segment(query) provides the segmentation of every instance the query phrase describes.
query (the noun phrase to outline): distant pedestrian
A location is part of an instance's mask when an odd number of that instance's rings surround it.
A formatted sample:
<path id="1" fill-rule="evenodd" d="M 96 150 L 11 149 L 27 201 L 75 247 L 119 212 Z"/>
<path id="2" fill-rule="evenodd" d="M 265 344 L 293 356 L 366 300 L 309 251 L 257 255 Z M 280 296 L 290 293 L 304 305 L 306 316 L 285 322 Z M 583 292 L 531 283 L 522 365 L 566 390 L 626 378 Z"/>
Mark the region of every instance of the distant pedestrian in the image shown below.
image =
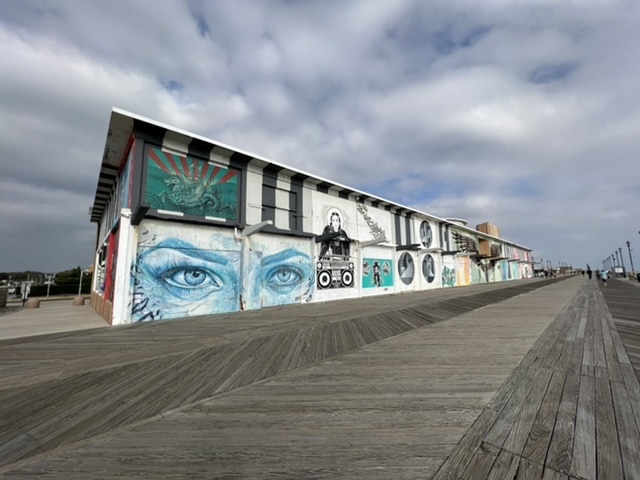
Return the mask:
<path id="1" fill-rule="evenodd" d="M 605 287 L 607 286 L 607 282 L 608 274 L 606 270 L 602 270 L 601 272 L 600 270 L 600 278 L 602 282 Z"/>
<path id="2" fill-rule="evenodd" d="M 593 273 L 591 269 L 589 267 L 587 270 L 587 274 L 590 280 L 591 278 L 592 280 L 592 273 Z"/>

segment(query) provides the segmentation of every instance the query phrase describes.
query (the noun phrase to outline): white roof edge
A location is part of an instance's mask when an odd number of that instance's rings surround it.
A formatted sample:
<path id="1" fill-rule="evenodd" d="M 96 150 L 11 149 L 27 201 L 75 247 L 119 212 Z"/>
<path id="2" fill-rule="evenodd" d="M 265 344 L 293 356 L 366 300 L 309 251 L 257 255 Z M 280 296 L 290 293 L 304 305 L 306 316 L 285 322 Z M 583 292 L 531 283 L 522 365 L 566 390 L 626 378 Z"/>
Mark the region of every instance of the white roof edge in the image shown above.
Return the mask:
<path id="1" fill-rule="evenodd" d="M 395 206 L 399 208 L 408 210 L 424 216 L 430 219 L 451 225 L 471 232 L 478 233 L 484 236 L 498 240 L 501 242 L 527 250 L 532 251 L 532 249 L 507 240 L 489 235 L 469 227 L 460 225 L 443 218 L 398 203 L 339 183 L 299 169 L 267 158 L 218 141 L 214 139 L 201 135 L 142 116 L 117 107 L 112 107 L 112 115 L 114 114 L 125 116 L 163 128 L 222 147 L 278 166 L 291 171 L 335 185 L 341 188 L 351 190 L 355 193 L 364 195 Z"/>

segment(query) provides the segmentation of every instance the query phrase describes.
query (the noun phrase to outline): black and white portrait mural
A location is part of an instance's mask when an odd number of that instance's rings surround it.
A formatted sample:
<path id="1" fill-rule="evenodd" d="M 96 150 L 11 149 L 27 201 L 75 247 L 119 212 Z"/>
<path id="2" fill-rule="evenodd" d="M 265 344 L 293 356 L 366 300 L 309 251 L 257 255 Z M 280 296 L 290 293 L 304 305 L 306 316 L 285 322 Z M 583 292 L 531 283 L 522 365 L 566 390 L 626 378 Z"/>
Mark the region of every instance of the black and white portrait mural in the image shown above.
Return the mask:
<path id="1" fill-rule="evenodd" d="M 432 283 L 435 278 L 435 262 L 433 256 L 428 254 L 423 258 L 422 265 L 422 270 L 423 276 L 427 281 L 428 283 Z"/>
<path id="2" fill-rule="evenodd" d="M 320 251 L 316 265 L 317 273 L 317 287 L 321 289 L 353 287 L 354 283 L 354 262 L 350 255 L 350 244 L 351 240 L 344 229 L 344 214 L 337 208 L 330 208 L 327 213 L 325 226 L 321 235 L 315 237 L 320 246 Z"/>
<path id="3" fill-rule="evenodd" d="M 398 273 L 401 280 L 405 285 L 409 285 L 412 283 L 415 276 L 415 267 L 414 262 L 412 257 L 409 253 L 405 252 L 400 256 L 398 263 Z"/>
<path id="4" fill-rule="evenodd" d="M 427 248 L 431 247 L 433 239 L 433 235 L 431 226 L 428 221 L 423 221 L 420 226 L 420 239 L 423 246 Z"/>

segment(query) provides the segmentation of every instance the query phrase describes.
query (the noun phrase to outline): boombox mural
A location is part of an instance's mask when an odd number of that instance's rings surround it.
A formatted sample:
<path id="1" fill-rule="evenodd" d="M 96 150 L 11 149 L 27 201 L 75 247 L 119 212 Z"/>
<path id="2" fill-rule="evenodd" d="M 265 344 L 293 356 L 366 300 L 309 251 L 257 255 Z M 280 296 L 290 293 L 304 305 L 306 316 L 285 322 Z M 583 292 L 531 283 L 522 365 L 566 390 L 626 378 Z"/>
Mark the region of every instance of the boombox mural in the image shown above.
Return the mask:
<path id="1" fill-rule="evenodd" d="M 354 262 L 350 255 L 350 244 L 351 240 L 343 228 L 343 213 L 337 208 L 329 208 L 327 215 L 327 222 L 321 235 L 316 236 L 316 240 L 320 245 L 320 251 L 317 258 L 316 267 L 317 287 L 320 289 L 353 287 L 354 283 Z"/>

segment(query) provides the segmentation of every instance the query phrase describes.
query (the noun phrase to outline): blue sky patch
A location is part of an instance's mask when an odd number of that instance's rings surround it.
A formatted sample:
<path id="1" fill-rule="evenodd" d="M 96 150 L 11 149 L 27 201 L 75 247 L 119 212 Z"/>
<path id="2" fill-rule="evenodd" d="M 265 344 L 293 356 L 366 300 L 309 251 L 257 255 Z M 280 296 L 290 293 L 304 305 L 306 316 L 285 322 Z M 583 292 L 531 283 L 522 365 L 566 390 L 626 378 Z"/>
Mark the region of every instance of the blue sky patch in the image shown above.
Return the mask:
<path id="1" fill-rule="evenodd" d="M 161 79 L 160 82 L 163 87 L 164 88 L 168 91 L 172 93 L 178 92 L 182 92 L 184 89 L 184 84 L 179 81 L 175 80 L 165 80 Z"/>
<path id="2" fill-rule="evenodd" d="M 563 80 L 567 78 L 576 70 L 578 65 L 575 63 L 566 62 L 552 65 L 543 65 L 536 68 L 529 73 L 529 81 L 535 84 L 541 84 L 550 83 Z"/>

